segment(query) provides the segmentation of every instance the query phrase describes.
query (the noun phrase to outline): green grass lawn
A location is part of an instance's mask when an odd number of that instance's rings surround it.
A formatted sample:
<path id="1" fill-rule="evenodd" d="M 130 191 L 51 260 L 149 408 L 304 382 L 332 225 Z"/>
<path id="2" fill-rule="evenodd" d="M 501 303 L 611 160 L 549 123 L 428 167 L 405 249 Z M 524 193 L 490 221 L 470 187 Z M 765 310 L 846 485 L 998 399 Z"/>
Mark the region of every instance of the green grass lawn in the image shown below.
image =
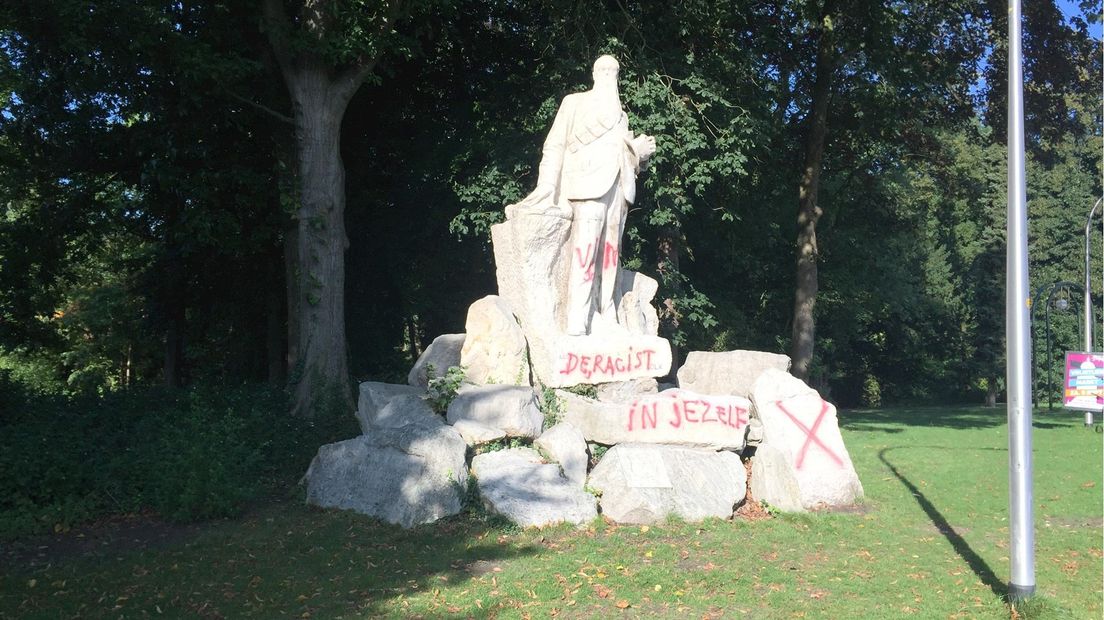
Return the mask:
<path id="1" fill-rule="evenodd" d="M 255 617 L 596 618 L 600 617 L 851 618 L 1102 618 L 1102 436 L 1083 427 L 1079 413 L 1036 414 L 1034 434 L 1036 568 L 1039 597 L 1013 611 L 1002 599 L 1009 572 L 1007 440 L 1004 408 L 924 408 L 842 412 L 844 437 L 867 493 L 865 504 L 846 512 L 690 524 L 675 522 L 650 527 L 595 525 L 523 531 L 472 515 L 405 532 L 350 513 L 310 509 L 291 501 L 261 505 L 242 519 L 175 528 L 142 518 L 104 525 L 57 537 L 28 539 L 0 546 L 0 617 Z"/>

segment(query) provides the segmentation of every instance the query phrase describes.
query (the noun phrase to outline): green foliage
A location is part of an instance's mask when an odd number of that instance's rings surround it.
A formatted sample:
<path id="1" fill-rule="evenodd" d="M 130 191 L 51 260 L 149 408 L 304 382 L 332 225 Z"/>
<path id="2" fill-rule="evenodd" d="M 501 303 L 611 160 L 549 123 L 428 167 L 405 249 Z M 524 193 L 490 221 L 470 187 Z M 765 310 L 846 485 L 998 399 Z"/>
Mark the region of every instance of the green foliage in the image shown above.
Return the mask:
<path id="1" fill-rule="evenodd" d="M 302 474 L 319 445 L 356 433 L 348 419 L 317 419 L 312 425 L 287 415 L 286 397 L 280 392 L 257 386 L 213 386 L 179 391 L 156 389 L 123 391 L 109 396 L 68 399 L 36 397 L 16 403 L 6 402 L 0 425 L 0 484 L 0 536 L 5 537 L 50 529 L 61 529 L 109 513 L 127 513 L 151 508 L 167 518 L 181 521 L 238 515 L 246 503 L 274 490 L 290 488 Z"/>
<path id="2" fill-rule="evenodd" d="M 463 366 L 452 366 L 447 369 L 445 375 L 441 377 L 435 376 L 435 369 L 433 364 L 427 365 L 428 393 L 425 398 L 434 412 L 443 415 L 447 412 L 448 407 L 456 397 L 458 390 L 465 380 L 467 369 Z"/>
<path id="3" fill-rule="evenodd" d="M 532 440 L 527 438 L 515 437 L 505 437 L 477 445 L 474 451 L 475 454 L 481 454 L 505 450 L 532 446 Z"/>
<path id="4" fill-rule="evenodd" d="M 587 442 L 588 451 L 590 455 L 590 469 L 591 469 L 598 464 L 609 449 L 609 446 L 592 442 Z"/>
<path id="5" fill-rule="evenodd" d="M 557 394 L 555 389 L 542 385 L 539 395 L 538 406 L 544 417 L 543 429 L 547 429 L 560 422 L 564 413 L 564 404 Z"/>
<path id="6" fill-rule="evenodd" d="M 570 386 L 562 389 L 568 392 L 588 398 L 594 399 L 598 399 L 597 386 L 592 384 L 577 384 L 579 385 Z"/>

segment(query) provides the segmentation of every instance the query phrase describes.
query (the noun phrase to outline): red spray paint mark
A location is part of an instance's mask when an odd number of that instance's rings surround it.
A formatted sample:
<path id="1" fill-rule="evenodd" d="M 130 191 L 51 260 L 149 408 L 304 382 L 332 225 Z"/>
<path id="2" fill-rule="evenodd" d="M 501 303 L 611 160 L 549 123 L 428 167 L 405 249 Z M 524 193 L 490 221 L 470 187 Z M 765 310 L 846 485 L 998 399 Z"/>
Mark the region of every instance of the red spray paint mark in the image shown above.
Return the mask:
<path id="1" fill-rule="evenodd" d="M 806 438 L 798 454 L 796 461 L 796 467 L 800 470 L 803 466 L 803 462 L 810 444 L 815 443 L 841 467 L 845 466 L 842 459 L 837 455 L 822 442 L 817 435 L 817 431 L 823 419 L 829 408 L 828 402 L 821 400 L 822 408 L 811 429 L 805 425 L 785 408 L 781 401 L 777 401 L 776 404 L 783 413 L 797 426 L 806 434 Z"/>
<path id="2" fill-rule="evenodd" d="M 578 265 L 579 267 L 584 269 L 583 282 L 591 282 L 594 278 L 594 249 L 593 244 L 588 244 L 586 248 L 585 252 L 579 247 L 574 248 Z"/>

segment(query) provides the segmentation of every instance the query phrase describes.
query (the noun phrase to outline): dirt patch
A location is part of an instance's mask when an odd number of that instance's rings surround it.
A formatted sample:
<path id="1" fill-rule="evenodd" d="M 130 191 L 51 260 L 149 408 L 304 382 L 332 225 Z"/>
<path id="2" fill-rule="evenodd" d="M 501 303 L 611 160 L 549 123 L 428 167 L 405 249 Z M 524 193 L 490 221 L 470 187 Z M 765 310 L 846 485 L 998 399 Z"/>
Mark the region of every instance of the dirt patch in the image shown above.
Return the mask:
<path id="1" fill-rule="evenodd" d="M 735 517 L 750 521 L 757 521 L 771 518 L 770 513 L 754 498 L 751 490 L 752 462 L 750 458 L 746 458 L 744 462 L 746 472 L 747 492 L 743 502 L 738 505 L 734 514 Z"/>
<path id="2" fill-rule="evenodd" d="M 1100 518 L 1083 518 L 1061 517 L 1047 517 L 1041 520 L 1044 527 L 1086 529 L 1094 529 L 1099 530 L 1104 528 L 1104 519 Z"/>
<path id="3" fill-rule="evenodd" d="M 100 557 L 133 551 L 163 548 L 192 540 L 203 526 L 199 524 L 177 524 L 166 522 L 151 513 L 115 516 L 79 527 L 63 533 L 33 536 L 13 541 L 0 542 L 0 556 L 5 566 L 31 569 L 65 560 L 86 557 Z"/>
<path id="4" fill-rule="evenodd" d="M 871 505 L 863 503 L 864 504 L 854 504 L 835 506 L 824 506 L 817 509 L 813 512 L 838 514 L 863 515 L 873 513 L 874 509 Z"/>
<path id="5" fill-rule="evenodd" d="M 486 560 L 477 560 L 468 564 L 464 567 L 468 572 L 477 577 L 492 573 L 502 572 L 502 569 L 500 563 Z"/>

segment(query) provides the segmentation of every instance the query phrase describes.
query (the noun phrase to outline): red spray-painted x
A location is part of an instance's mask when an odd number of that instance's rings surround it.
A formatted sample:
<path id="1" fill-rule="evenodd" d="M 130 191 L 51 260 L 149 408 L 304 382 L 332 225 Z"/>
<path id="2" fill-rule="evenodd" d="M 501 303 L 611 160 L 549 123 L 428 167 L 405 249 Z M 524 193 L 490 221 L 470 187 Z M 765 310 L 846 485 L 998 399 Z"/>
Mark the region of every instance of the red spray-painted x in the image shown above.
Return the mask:
<path id="1" fill-rule="evenodd" d="M 844 465 L 842 459 L 823 443 L 817 435 L 817 431 L 823 419 L 829 408 L 829 404 L 821 399 L 821 410 L 811 429 L 803 424 L 800 420 L 785 408 L 781 401 L 777 401 L 776 404 L 781 411 L 798 427 L 806 434 L 806 438 L 800 450 L 796 459 L 796 467 L 801 470 L 808 448 L 811 443 L 815 443 L 842 468 Z"/>

